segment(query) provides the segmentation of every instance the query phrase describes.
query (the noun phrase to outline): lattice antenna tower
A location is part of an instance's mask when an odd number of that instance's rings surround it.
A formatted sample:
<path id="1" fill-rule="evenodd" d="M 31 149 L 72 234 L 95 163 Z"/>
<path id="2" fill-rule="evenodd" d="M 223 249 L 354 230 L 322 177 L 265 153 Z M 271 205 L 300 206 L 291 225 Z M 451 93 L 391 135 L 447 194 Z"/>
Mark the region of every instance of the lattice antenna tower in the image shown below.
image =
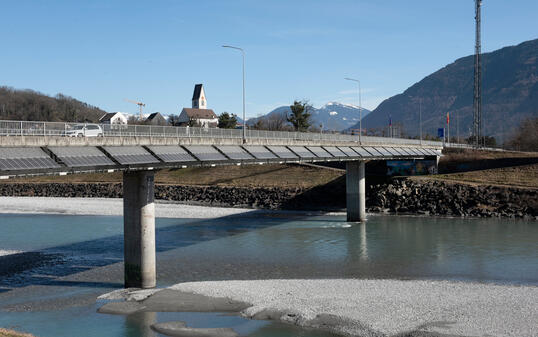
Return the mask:
<path id="1" fill-rule="evenodd" d="M 474 70 L 474 84 L 473 107 L 473 127 L 474 145 L 476 148 L 480 147 L 480 143 L 482 136 L 482 122 L 481 89 L 481 6 L 482 0 L 475 0 L 475 19 L 476 23 L 475 36 L 475 47 Z"/>

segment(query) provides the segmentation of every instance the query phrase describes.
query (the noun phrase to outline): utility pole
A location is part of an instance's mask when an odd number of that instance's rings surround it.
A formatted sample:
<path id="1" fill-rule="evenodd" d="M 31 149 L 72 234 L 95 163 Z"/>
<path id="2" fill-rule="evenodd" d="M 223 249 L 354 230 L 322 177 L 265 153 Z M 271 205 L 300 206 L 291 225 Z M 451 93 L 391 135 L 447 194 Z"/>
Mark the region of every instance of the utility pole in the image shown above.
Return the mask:
<path id="1" fill-rule="evenodd" d="M 473 108 L 473 128 L 474 144 L 477 149 L 481 146 L 482 131 L 481 100 L 481 6 L 482 0 L 475 0 L 475 19 L 476 23 L 475 32 L 475 46 L 474 69 L 474 85 Z"/>
<path id="2" fill-rule="evenodd" d="M 447 126 L 447 143 L 450 144 L 450 121 L 449 112 L 447 112 L 446 120 Z"/>
<path id="3" fill-rule="evenodd" d="M 359 79 L 349 78 L 343 78 L 346 80 L 352 81 L 357 83 L 358 85 L 358 89 L 359 109 L 359 143 L 361 143 L 362 125 L 362 111 L 361 92 L 361 86 L 360 81 Z"/>
<path id="4" fill-rule="evenodd" d="M 242 56 L 242 90 L 243 116 L 242 137 L 242 141 L 244 145 L 246 142 L 246 128 L 245 130 L 246 123 L 246 119 L 245 112 L 246 108 L 245 97 L 245 52 L 242 48 L 228 45 L 224 45 L 221 47 L 225 48 L 229 48 L 233 49 L 238 50 L 241 52 Z"/>
<path id="5" fill-rule="evenodd" d="M 420 97 L 419 100 L 419 122 L 420 138 L 420 143 L 422 146 L 422 120 L 421 113 L 422 97 Z"/>
<path id="6" fill-rule="evenodd" d="M 457 143 L 460 143 L 459 132 L 459 115 L 457 111 L 456 112 L 456 123 L 457 131 L 456 129 L 457 135 Z"/>

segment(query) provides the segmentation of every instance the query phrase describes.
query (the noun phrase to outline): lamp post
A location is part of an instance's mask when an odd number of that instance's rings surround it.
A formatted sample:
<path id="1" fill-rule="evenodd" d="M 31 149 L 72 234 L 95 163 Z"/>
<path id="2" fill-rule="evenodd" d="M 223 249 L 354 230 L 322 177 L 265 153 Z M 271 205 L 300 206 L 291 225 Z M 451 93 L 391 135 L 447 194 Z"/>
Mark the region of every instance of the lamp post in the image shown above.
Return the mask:
<path id="1" fill-rule="evenodd" d="M 422 146 L 422 121 L 421 112 L 422 98 L 419 98 L 419 121 L 420 137 L 420 143 Z"/>
<path id="2" fill-rule="evenodd" d="M 361 142 L 362 126 L 362 113 L 361 94 L 361 89 L 360 80 L 351 78 L 343 78 L 346 80 L 352 81 L 358 83 L 358 89 L 359 107 L 359 115 L 360 113 L 359 120 L 359 143 Z"/>
<path id="3" fill-rule="evenodd" d="M 245 128 L 246 124 L 245 109 L 245 53 L 243 49 L 238 47 L 228 45 L 224 45 L 221 47 L 235 49 L 240 51 L 242 55 L 242 76 L 243 96 L 243 118 L 242 135 L 243 143 L 246 143 L 246 132 Z"/>
<path id="4" fill-rule="evenodd" d="M 422 97 L 411 96 L 407 96 L 413 99 L 418 98 L 419 102 L 419 127 L 420 143 L 422 146 L 422 118 L 421 113 Z"/>

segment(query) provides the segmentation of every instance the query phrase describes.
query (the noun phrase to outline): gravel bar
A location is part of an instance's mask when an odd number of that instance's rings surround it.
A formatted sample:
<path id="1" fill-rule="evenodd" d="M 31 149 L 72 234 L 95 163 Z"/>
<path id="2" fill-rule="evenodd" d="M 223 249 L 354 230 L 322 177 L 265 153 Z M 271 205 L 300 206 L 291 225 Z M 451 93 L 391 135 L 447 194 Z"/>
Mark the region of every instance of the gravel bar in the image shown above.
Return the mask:
<path id="1" fill-rule="evenodd" d="M 335 279 L 319 280 L 277 280 L 198 282 L 176 284 L 170 288 L 180 292 L 197 294 L 215 298 L 224 298 L 253 304 L 242 312 L 243 316 L 258 319 L 274 319 L 298 325 L 324 329 L 352 336 L 517 336 L 538 337 L 538 287 L 487 284 L 446 281 L 421 281 Z"/>
<path id="2" fill-rule="evenodd" d="M 123 199 L 105 198 L 73 198 L 51 197 L 0 197 L 0 213 L 19 214 L 56 214 L 79 215 L 96 215 L 119 216 L 123 216 Z M 253 211 L 252 209 L 215 207 L 208 207 L 155 201 L 156 217 L 167 218 L 215 218 L 225 216 L 240 214 Z"/>

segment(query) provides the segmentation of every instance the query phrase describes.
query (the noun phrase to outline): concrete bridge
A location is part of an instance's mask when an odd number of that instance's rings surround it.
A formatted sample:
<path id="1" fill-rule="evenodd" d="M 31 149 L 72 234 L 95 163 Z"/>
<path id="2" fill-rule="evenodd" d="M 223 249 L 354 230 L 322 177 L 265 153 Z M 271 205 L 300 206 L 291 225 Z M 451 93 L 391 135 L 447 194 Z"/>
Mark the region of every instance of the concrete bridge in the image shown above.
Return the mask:
<path id="1" fill-rule="evenodd" d="M 404 139 L 342 135 L 248 130 L 244 140 L 240 130 L 134 126 L 100 126 L 104 133 L 99 137 L 69 137 L 67 131 L 71 125 L 63 123 L 25 122 L 0 122 L 0 180 L 18 176 L 59 175 L 93 172 L 123 172 L 124 206 L 124 239 L 125 287 L 151 288 L 156 286 L 154 179 L 155 171 L 159 169 L 230 165 L 255 165 L 273 163 L 300 163 L 341 161 L 346 162 L 346 187 L 347 221 L 366 221 L 365 200 L 365 162 L 376 160 L 433 160 L 437 163 L 443 147 L 443 143 Z"/>

